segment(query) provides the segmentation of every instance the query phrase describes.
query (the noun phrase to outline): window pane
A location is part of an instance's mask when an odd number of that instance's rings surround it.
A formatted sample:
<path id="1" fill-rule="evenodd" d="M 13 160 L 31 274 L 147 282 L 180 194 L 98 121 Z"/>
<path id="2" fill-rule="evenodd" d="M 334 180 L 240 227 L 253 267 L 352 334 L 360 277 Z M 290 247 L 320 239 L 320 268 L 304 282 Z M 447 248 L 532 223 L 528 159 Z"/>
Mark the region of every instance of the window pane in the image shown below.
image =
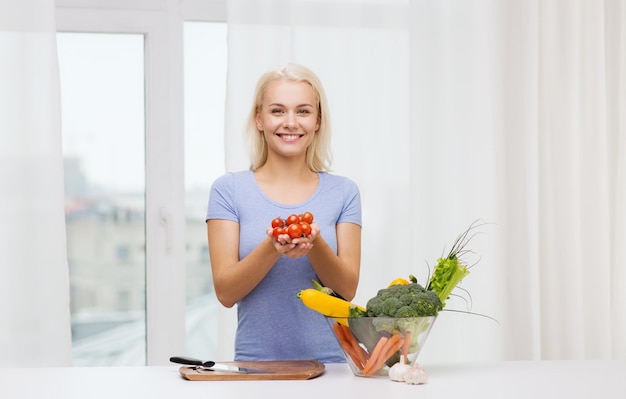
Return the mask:
<path id="1" fill-rule="evenodd" d="M 186 22 L 184 26 L 185 120 L 185 177 L 187 218 L 186 222 L 187 246 L 187 309 L 186 318 L 187 340 L 187 352 L 197 357 L 209 358 L 218 352 L 217 333 L 217 313 L 218 303 L 214 295 L 209 261 L 205 219 L 206 209 L 210 186 L 214 179 L 224 173 L 224 106 L 226 86 L 226 66 L 227 62 L 226 41 L 226 23 Z"/>
<path id="2" fill-rule="evenodd" d="M 142 34 L 59 33 L 57 37 L 61 82 L 63 148 L 65 167 L 67 245 L 70 273 L 73 362 L 75 366 L 105 366 L 146 365 L 145 293 L 145 204 L 144 41 Z"/>

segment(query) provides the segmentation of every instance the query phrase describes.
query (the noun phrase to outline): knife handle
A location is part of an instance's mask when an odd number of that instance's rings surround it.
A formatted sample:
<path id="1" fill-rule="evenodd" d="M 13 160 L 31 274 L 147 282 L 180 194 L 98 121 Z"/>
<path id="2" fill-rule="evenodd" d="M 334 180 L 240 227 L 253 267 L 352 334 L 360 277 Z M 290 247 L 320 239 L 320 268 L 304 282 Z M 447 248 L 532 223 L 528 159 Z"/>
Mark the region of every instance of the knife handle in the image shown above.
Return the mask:
<path id="1" fill-rule="evenodd" d="M 201 360 L 189 357 L 179 356 L 173 356 L 175 357 L 170 357 L 170 362 L 187 365 L 192 365 L 201 366 L 204 362 Z"/>

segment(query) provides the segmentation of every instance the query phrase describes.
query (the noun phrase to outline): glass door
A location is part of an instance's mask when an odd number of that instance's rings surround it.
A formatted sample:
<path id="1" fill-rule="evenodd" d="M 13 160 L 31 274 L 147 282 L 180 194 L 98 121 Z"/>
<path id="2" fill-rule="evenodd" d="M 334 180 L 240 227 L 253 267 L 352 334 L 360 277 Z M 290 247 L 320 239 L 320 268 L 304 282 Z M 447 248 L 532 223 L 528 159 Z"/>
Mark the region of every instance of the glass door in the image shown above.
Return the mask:
<path id="1" fill-rule="evenodd" d="M 61 80 L 63 149 L 65 173 L 67 248 L 70 273 L 73 365 L 78 366 L 130 366 L 146 364 L 146 237 L 145 208 L 145 113 L 144 34 L 58 33 L 57 40 Z"/>
<path id="2" fill-rule="evenodd" d="M 214 293 L 209 258 L 205 218 L 209 192 L 212 182 L 224 172 L 225 163 L 224 154 L 224 116 L 225 110 L 227 54 L 226 45 L 226 23 L 212 22 L 184 22 L 185 151 L 186 245 L 186 352 L 194 357 L 213 358 L 221 348 L 218 342 L 220 318 L 219 305 Z"/>

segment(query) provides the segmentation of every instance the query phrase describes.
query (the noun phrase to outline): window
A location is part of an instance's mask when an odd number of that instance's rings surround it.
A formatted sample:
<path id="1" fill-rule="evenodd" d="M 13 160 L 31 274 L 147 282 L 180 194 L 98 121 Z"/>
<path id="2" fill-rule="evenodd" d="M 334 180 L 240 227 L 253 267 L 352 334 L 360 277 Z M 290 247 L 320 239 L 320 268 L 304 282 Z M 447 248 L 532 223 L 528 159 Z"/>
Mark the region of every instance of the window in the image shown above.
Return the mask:
<path id="1" fill-rule="evenodd" d="M 218 346 L 219 337 L 211 318 L 215 317 L 216 301 L 213 296 L 204 219 L 209 186 L 215 177 L 223 173 L 223 112 L 226 56 L 225 23 L 226 2 L 222 0 L 183 0 L 174 3 L 139 0 L 91 0 L 87 2 L 56 0 L 56 4 L 61 81 L 66 188 L 68 195 L 67 221 L 72 310 L 74 364 L 100 366 L 123 365 L 168 365 L 170 356 L 187 352 L 200 356 Z M 82 63 L 88 78 L 81 81 L 75 68 Z M 80 50 L 72 49 L 69 43 L 80 44 L 78 38 L 90 42 Z M 105 184 L 104 175 L 117 175 L 114 185 Z M 119 75 L 135 79 L 127 86 L 121 85 Z M 85 120 L 88 126 L 74 127 L 75 119 Z M 101 170 L 93 167 L 98 164 L 108 165 Z"/>
<path id="2" fill-rule="evenodd" d="M 224 104 L 226 85 L 226 23 L 186 22 L 184 26 L 185 118 L 185 183 L 187 216 L 186 221 L 187 247 L 200 250 L 189 251 L 186 264 L 187 274 L 186 286 L 187 296 L 186 331 L 187 352 L 197 357 L 209 358 L 218 352 L 214 336 L 217 330 L 209 328 L 218 324 L 216 309 L 218 305 L 213 290 L 206 232 L 205 214 L 210 186 L 214 179 L 224 173 Z"/>
<path id="3" fill-rule="evenodd" d="M 59 33 L 57 42 L 61 77 L 63 150 L 65 159 L 66 220 L 68 261 L 72 265 L 70 275 L 73 342 L 73 364 L 78 365 L 145 365 L 145 249 L 135 254 L 130 248 L 145 248 L 145 194 L 144 61 L 143 56 L 144 36 L 136 34 Z M 139 339 L 128 340 L 130 335 Z M 128 352 L 137 354 L 129 357 Z"/>

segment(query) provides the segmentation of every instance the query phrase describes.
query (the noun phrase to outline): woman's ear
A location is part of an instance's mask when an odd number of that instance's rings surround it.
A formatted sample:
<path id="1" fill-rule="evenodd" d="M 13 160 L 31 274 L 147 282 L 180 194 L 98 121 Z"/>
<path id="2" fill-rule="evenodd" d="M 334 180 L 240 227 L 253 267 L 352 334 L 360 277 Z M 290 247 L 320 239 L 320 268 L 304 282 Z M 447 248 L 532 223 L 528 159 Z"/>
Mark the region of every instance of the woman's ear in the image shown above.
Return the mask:
<path id="1" fill-rule="evenodd" d="M 257 112 L 255 116 L 255 119 L 256 127 L 259 132 L 263 132 L 261 120 L 259 113 Z"/>

